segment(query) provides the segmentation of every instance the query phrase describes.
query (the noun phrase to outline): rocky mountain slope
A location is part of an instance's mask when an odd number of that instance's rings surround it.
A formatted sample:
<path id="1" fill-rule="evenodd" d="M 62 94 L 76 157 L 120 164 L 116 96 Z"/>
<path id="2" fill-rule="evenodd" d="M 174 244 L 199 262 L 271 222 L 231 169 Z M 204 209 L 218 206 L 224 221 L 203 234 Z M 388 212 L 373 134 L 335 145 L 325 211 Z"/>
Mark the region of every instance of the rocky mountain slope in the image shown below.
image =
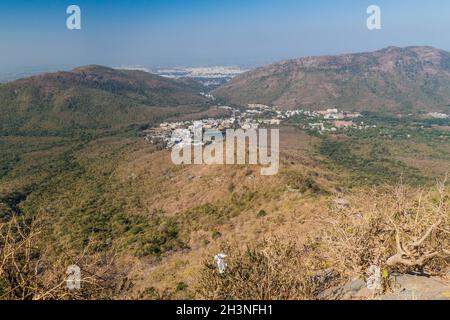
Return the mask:
<path id="1" fill-rule="evenodd" d="M 348 110 L 367 111 L 392 111 L 396 112 L 415 111 L 447 110 L 450 103 L 450 53 L 430 47 L 409 47 L 405 48 L 389 47 L 375 52 L 317 57 L 309 57 L 293 60 L 282 61 L 242 74 L 215 91 L 214 95 L 224 101 L 237 104 L 260 103 L 278 105 L 286 109 L 299 108 L 319 109 L 336 107 Z"/>

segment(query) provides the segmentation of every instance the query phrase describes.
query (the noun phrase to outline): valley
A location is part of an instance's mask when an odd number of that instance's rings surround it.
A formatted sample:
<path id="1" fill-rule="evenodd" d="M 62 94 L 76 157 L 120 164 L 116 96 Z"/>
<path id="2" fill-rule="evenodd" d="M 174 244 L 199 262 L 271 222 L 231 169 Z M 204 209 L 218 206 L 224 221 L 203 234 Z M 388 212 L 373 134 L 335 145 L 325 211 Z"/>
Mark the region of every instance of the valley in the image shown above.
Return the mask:
<path id="1" fill-rule="evenodd" d="M 74 298 L 95 299 L 318 299 L 327 289 L 345 284 L 356 277 L 365 279 L 369 266 L 379 266 L 384 273 L 382 294 L 393 291 L 391 280 L 397 273 L 423 275 L 448 281 L 448 253 L 450 215 L 449 188 L 446 178 L 450 170 L 450 123 L 448 105 L 446 54 L 425 47 L 401 50 L 390 48 L 374 53 L 380 63 L 376 68 L 392 67 L 403 61 L 399 72 L 411 82 L 398 81 L 403 105 L 399 106 L 390 99 L 387 74 L 377 91 L 387 95 L 368 101 L 359 99 L 368 87 L 361 85 L 347 100 L 349 81 L 332 88 L 333 98 L 325 97 L 318 91 L 331 89 L 324 84 L 299 98 L 290 95 L 299 88 L 310 88 L 325 79 L 315 77 L 334 68 L 372 82 L 366 71 L 344 61 L 362 59 L 375 68 L 368 56 L 305 59 L 286 63 L 286 72 L 280 72 L 277 65 L 241 74 L 212 92 L 216 100 L 204 96 L 205 87 L 191 79 L 170 79 L 134 70 L 118 70 L 97 66 L 82 67 L 72 71 L 40 75 L 0 85 L 0 189 L 0 244 L 9 243 L 21 254 L 34 258 L 19 263 L 37 286 L 11 291 L 7 277 L 0 277 L 0 298 L 7 299 L 46 297 L 43 293 L 65 274 L 65 266 L 77 262 L 95 278 Z M 195 120 L 222 131 L 228 128 L 280 128 L 280 167 L 277 175 L 263 177 L 260 165 L 174 165 L 169 152 L 156 138 L 167 138 L 176 128 L 188 128 Z M 4 237 L 15 218 L 20 222 L 12 228 L 20 235 L 33 235 L 31 256 L 24 254 L 20 239 Z M 431 104 L 425 88 L 410 98 L 409 93 L 416 90 L 423 71 L 431 74 L 428 83 L 434 83 L 436 96 Z M 409 263 L 391 264 L 398 251 L 397 238 L 406 246 L 423 237 L 423 243 L 402 257 Z M 225 275 L 218 274 L 213 258 L 220 252 L 226 253 L 228 266 Z M 430 62 L 417 65 L 410 60 L 425 52 Z M 434 254 L 431 259 L 421 259 L 428 251 Z M 291 64 L 301 66 L 301 71 L 292 71 Z M 435 70 L 442 82 L 434 82 Z"/>

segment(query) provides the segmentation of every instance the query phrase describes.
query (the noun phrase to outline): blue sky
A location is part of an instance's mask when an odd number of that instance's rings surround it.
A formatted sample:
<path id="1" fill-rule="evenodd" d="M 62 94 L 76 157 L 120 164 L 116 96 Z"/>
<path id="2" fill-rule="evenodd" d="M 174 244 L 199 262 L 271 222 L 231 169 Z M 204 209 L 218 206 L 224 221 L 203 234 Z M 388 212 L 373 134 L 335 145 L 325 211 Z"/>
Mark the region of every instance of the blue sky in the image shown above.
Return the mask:
<path id="1" fill-rule="evenodd" d="M 429 45 L 450 50 L 450 0 L 370 0 L 317 0 L 313 1 L 291 0 L 165 0 L 161 1 L 77 0 L 68 1 L 62 0 L 45 1 L 33 0 L 0 0 L 0 69 L 18 69 L 28 67 L 73 66 L 85 64 L 167 66 L 195 66 L 220 64 L 247 66 L 259 65 L 282 59 L 313 55 L 332 54 L 375 50 L 387 46 Z M 366 8 L 372 4 L 380 5 L 382 12 L 382 31 L 369 31 L 366 27 Z M 66 8 L 72 4 L 80 5 L 82 12 L 82 30 L 70 31 L 66 29 Z"/>

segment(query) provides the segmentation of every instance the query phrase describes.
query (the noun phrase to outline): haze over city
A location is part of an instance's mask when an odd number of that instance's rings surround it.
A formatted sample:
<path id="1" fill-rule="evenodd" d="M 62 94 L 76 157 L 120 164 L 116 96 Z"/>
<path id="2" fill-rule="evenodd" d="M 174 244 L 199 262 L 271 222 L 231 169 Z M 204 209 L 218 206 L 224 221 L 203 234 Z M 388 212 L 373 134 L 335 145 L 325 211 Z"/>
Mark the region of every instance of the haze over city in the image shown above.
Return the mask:
<path id="1" fill-rule="evenodd" d="M 442 0 L 428 0 L 424 11 L 424 1 L 376 1 L 382 12 L 382 30 L 371 31 L 366 28 L 367 8 L 372 3 L 367 1 L 338 1 L 323 0 L 315 1 L 271 0 L 227 1 L 205 0 L 183 1 L 147 1 L 139 0 L 128 3 L 117 1 L 93 1 L 80 0 L 75 3 L 81 8 L 82 30 L 67 30 L 66 25 L 68 1 L 30 1 L 20 0 L 15 2 L 1 1 L 0 6 L 0 38 L 2 44 L 0 70 L 20 72 L 31 68 L 44 69 L 70 68 L 78 65 L 97 64 L 112 66 L 142 65 L 156 67 L 230 65 L 248 67 L 258 66 L 278 60 L 313 55 L 335 54 L 376 50 L 388 46 L 428 45 L 450 50 L 450 39 L 441 36 L 450 32 L 448 18 L 450 11 L 450 2 Z"/>

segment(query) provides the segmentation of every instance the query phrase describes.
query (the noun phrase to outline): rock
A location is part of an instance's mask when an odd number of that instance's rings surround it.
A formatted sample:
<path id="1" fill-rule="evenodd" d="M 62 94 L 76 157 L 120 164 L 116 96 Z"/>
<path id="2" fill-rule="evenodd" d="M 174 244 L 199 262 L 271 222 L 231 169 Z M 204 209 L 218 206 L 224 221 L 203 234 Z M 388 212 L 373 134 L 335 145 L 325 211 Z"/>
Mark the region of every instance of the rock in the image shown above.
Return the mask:
<path id="1" fill-rule="evenodd" d="M 393 274 L 390 278 L 392 290 L 393 292 L 381 296 L 381 299 L 386 300 L 405 300 L 409 299 L 418 300 L 450 300 L 450 282 L 436 277 L 428 277 L 412 275 Z"/>
<path id="2" fill-rule="evenodd" d="M 393 300 L 450 300 L 450 281 L 435 277 L 430 277 L 402 274 L 392 274 L 387 281 L 390 283 L 390 290 L 386 293 L 376 296 L 376 292 L 367 288 L 366 282 L 362 278 L 355 279 L 342 286 L 338 286 L 327 289 L 318 295 L 318 298 L 324 300 L 355 300 L 370 299 Z"/>
<path id="3" fill-rule="evenodd" d="M 343 286 L 338 286 L 330 288 L 324 291 L 318 295 L 318 298 L 322 300 L 346 300 L 350 299 L 358 292 L 365 288 L 366 288 L 366 284 L 364 280 L 360 278 L 351 281 Z"/>

